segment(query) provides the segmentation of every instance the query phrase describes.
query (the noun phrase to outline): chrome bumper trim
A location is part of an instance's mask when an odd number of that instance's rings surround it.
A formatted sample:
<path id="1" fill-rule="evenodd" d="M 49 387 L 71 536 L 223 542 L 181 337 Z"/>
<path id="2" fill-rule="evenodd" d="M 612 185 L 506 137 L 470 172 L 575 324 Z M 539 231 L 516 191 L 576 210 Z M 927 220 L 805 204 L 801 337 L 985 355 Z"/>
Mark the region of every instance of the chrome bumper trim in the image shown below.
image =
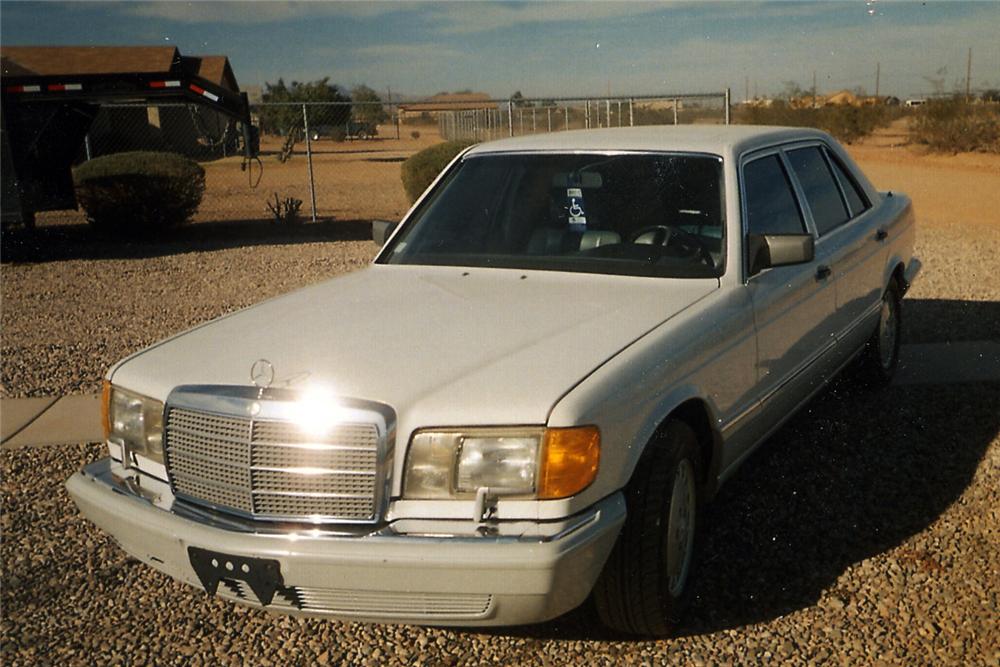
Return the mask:
<path id="1" fill-rule="evenodd" d="M 572 516 L 557 520 L 521 522 L 516 521 L 496 522 L 495 531 L 477 533 L 477 525 L 471 521 L 466 522 L 469 532 L 454 532 L 455 521 L 429 519 L 425 520 L 403 519 L 379 526 L 347 524 L 333 526 L 291 522 L 255 521 L 193 505 L 175 497 L 166 483 L 135 470 L 123 468 L 120 463 L 109 457 L 89 464 L 78 473 L 116 493 L 206 527 L 244 534 L 286 537 L 295 541 L 303 537 L 318 538 L 404 537 L 417 541 L 436 541 L 480 543 L 543 543 L 560 541 L 601 521 L 601 509 L 594 506 Z M 531 534 L 503 534 L 503 526 L 514 528 L 529 523 L 539 529 Z"/>

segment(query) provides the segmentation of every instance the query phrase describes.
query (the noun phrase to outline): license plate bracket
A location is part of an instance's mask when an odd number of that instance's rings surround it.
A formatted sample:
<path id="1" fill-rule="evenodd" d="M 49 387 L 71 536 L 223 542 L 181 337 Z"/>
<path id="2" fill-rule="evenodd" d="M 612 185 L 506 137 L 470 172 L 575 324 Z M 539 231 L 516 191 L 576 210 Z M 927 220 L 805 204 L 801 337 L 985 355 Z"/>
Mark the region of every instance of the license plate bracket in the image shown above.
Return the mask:
<path id="1" fill-rule="evenodd" d="M 189 546 L 188 553 L 191 565 L 208 595 L 215 595 L 220 582 L 224 580 L 241 581 L 247 584 L 263 605 L 270 605 L 276 592 L 286 590 L 278 561 L 273 559 L 255 558 L 232 555 Z"/>

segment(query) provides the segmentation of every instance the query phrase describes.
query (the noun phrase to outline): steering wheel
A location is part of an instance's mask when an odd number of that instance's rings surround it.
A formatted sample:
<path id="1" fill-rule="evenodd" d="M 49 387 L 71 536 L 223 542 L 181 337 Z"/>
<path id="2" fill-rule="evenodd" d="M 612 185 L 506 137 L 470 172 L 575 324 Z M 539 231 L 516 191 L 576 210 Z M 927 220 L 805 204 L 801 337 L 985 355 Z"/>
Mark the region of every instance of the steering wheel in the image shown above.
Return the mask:
<path id="1" fill-rule="evenodd" d="M 682 257 L 692 258 L 696 256 L 709 267 L 715 269 L 715 262 L 705 242 L 698 236 L 677 227 L 665 225 L 649 225 L 634 231 L 629 237 L 629 242 L 634 243 L 642 236 L 651 232 L 656 233 L 649 245 L 660 245 L 664 247 L 674 246 L 687 251 Z"/>

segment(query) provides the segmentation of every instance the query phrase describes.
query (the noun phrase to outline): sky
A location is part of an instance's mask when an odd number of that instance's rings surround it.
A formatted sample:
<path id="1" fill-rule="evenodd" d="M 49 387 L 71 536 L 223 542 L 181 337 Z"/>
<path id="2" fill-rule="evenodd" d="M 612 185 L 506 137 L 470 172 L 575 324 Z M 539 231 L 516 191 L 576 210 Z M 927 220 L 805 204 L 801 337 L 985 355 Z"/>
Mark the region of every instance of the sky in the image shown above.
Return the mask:
<path id="1" fill-rule="evenodd" d="M 348 88 L 358 84 L 413 97 L 472 88 L 503 99 L 519 89 L 527 98 L 584 95 L 650 95 L 718 91 L 730 86 L 735 101 L 756 92 L 763 96 L 781 93 L 790 81 L 809 89 L 815 72 L 819 92 L 859 88 L 875 92 L 876 67 L 880 65 L 880 93 L 911 97 L 943 90 L 964 89 L 968 51 L 972 48 L 972 88 L 1000 88 L 1000 2 L 902 2 L 862 0 L 786 2 L 213 2 L 31 2 L 0 0 L 0 45 L 175 45 L 185 55 L 227 54 L 242 87 L 277 81 L 308 81 L 323 77 Z"/>

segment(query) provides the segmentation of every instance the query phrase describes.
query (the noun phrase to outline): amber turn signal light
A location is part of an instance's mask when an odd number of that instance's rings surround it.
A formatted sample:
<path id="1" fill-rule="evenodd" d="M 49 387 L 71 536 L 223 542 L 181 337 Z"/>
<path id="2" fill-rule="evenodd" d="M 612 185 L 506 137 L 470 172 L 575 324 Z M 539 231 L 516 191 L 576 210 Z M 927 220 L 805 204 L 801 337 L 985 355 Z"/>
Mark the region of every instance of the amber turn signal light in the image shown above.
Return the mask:
<path id="1" fill-rule="evenodd" d="M 600 432 L 596 426 L 586 426 L 567 428 L 549 428 L 545 430 L 542 458 L 537 495 L 538 499 L 557 499 L 571 496 L 583 490 L 593 482 L 598 471 L 600 456 Z"/>
<path id="2" fill-rule="evenodd" d="M 102 387 L 101 418 L 105 442 L 110 436 L 111 429 L 110 418 L 110 404 L 112 388 L 112 383 L 108 380 L 104 380 Z"/>

